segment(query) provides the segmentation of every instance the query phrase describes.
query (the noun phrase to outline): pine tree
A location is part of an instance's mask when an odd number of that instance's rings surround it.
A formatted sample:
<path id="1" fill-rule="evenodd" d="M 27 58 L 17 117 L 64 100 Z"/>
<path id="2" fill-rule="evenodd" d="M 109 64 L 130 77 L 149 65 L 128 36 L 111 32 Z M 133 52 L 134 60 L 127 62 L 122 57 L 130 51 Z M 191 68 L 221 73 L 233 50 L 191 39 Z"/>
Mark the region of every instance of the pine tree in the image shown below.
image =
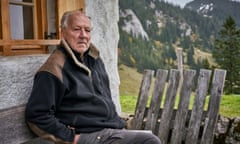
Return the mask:
<path id="1" fill-rule="evenodd" d="M 240 30 L 236 28 L 236 24 L 234 20 L 230 15 L 225 21 L 223 25 L 223 27 L 219 32 L 219 38 L 215 40 L 215 47 L 213 52 L 213 56 L 218 64 L 219 68 L 226 69 L 227 73 L 225 85 L 225 92 L 230 93 L 240 93 L 240 43 Z"/>

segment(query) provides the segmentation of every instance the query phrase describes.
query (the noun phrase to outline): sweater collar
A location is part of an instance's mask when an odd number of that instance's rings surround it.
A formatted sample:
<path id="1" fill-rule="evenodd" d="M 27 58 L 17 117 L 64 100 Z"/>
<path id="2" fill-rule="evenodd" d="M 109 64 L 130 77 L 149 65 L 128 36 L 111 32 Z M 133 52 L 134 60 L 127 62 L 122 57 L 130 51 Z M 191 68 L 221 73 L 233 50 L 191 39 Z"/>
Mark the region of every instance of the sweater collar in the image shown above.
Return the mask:
<path id="1" fill-rule="evenodd" d="M 81 67 L 82 68 L 87 71 L 89 76 L 91 75 L 91 70 L 86 66 L 80 62 L 79 61 L 75 54 L 74 55 L 74 51 L 72 49 L 64 39 L 61 40 L 61 45 L 63 45 L 63 46 L 73 60 L 77 66 Z M 94 58 L 95 59 L 97 59 L 99 56 L 99 52 L 95 45 L 94 45 L 91 43 L 87 52 L 85 53 L 88 55 Z"/>
<path id="2" fill-rule="evenodd" d="M 99 56 L 99 51 L 94 44 L 91 43 L 89 48 L 88 55 L 89 55 L 95 59 L 97 59 Z"/>

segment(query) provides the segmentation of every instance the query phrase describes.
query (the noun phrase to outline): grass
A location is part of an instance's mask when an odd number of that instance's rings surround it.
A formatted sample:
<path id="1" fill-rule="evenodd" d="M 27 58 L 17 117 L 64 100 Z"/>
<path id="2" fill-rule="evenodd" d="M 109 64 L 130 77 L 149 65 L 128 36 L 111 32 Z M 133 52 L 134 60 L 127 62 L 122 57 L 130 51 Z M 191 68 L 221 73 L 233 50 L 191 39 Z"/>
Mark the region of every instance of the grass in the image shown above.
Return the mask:
<path id="1" fill-rule="evenodd" d="M 139 89 L 140 87 L 142 76 L 142 75 L 135 70 L 135 69 L 127 67 L 123 65 L 120 65 L 119 67 L 120 81 L 121 79 L 120 90 L 120 100 L 122 111 L 122 112 L 132 114 L 134 113 L 136 103 Z M 223 95 L 222 99 L 221 100 L 220 110 L 220 114 L 229 117 L 233 117 L 240 116 L 240 95 Z M 190 105 L 192 105 L 194 100 L 194 96 L 192 96 L 190 101 Z M 208 98 L 207 96 L 206 103 L 208 102 Z M 178 96 L 176 102 L 177 103 L 178 101 Z M 175 104 L 175 107 L 177 107 L 177 104 Z"/>
<path id="2" fill-rule="evenodd" d="M 220 107 L 220 114 L 227 116 L 232 117 L 240 116 L 240 96 L 238 95 L 224 95 L 222 98 L 221 104 Z"/>
<path id="3" fill-rule="evenodd" d="M 142 74 L 138 73 L 136 69 L 130 68 L 124 65 L 120 65 L 119 68 L 120 82 L 121 80 L 120 87 L 120 95 L 130 95 L 128 96 L 136 95 L 138 92 L 138 90 L 140 86 L 142 78 Z"/>
<path id="4" fill-rule="evenodd" d="M 235 117 L 240 116 L 240 110 L 239 112 L 240 106 L 240 96 L 234 95 L 223 95 L 220 107 L 220 114 L 224 116 L 231 117 Z M 120 96 L 120 101 L 122 109 L 123 112 L 126 113 L 133 114 L 136 106 L 137 96 Z M 191 98 L 190 105 L 192 105 L 193 101 L 194 98 Z M 206 104 L 208 101 L 208 99 L 206 99 Z M 175 107 L 177 107 L 176 105 Z M 206 107 L 205 108 L 206 110 Z"/>

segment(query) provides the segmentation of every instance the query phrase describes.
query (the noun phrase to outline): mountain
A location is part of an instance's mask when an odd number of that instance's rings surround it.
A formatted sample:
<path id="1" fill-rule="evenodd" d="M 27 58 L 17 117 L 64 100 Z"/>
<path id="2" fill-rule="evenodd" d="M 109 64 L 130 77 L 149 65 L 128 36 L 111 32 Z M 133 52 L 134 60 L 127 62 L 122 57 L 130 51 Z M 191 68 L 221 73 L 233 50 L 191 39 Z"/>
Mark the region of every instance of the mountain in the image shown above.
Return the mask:
<path id="1" fill-rule="evenodd" d="M 127 21 L 128 20 L 124 20 L 124 25 L 121 26 L 122 30 L 127 32 L 127 33 L 131 34 L 135 37 L 137 38 L 141 37 L 142 39 L 149 40 L 149 36 L 148 35 L 144 29 L 141 23 L 138 18 L 135 14 L 131 9 L 127 9 L 123 11 L 120 11 L 120 17 L 131 17 L 131 20 Z"/>
<path id="2" fill-rule="evenodd" d="M 189 3 L 183 8 L 161 0 L 120 0 L 119 3 L 120 12 L 119 27 L 120 36 L 119 47 L 119 62 L 132 67 L 136 67 L 141 73 L 144 69 L 173 68 L 177 68 L 177 54 L 176 52 L 178 48 L 183 48 L 184 66 L 192 68 L 207 68 L 212 64 L 211 56 L 209 56 L 214 47 L 214 40 L 217 36 L 218 32 L 221 28 L 226 16 L 232 15 L 236 22 L 240 22 L 238 11 L 240 9 L 239 2 L 227 0 L 195 0 Z"/>
<path id="3" fill-rule="evenodd" d="M 233 17 L 236 21 L 236 23 L 240 28 L 240 16 L 239 12 L 240 6 L 240 0 L 220 0 L 222 1 L 216 0 L 195 0 L 191 2 L 190 2 L 185 5 L 185 8 L 192 10 L 206 17 L 213 17 L 215 18 L 221 23 L 229 16 Z"/>

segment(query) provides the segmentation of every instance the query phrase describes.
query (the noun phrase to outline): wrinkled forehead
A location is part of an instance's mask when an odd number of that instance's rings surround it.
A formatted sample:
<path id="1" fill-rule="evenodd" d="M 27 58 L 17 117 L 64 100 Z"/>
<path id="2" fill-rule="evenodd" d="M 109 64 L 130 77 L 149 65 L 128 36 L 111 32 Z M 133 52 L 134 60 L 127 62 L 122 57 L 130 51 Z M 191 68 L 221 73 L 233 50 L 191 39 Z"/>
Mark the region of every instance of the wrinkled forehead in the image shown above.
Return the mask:
<path id="1" fill-rule="evenodd" d="M 90 20 L 90 17 L 85 14 L 85 13 L 81 11 L 76 10 L 71 12 L 70 11 L 70 16 L 80 16 L 84 17 L 89 20 Z"/>
<path id="2" fill-rule="evenodd" d="M 68 22 L 69 25 L 76 24 L 81 24 L 88 27 L 91 27 L 91 22 L 89 17 L 84 14 L 80 12 L 76 12 L 72 13 L 69 17 Z"/>

